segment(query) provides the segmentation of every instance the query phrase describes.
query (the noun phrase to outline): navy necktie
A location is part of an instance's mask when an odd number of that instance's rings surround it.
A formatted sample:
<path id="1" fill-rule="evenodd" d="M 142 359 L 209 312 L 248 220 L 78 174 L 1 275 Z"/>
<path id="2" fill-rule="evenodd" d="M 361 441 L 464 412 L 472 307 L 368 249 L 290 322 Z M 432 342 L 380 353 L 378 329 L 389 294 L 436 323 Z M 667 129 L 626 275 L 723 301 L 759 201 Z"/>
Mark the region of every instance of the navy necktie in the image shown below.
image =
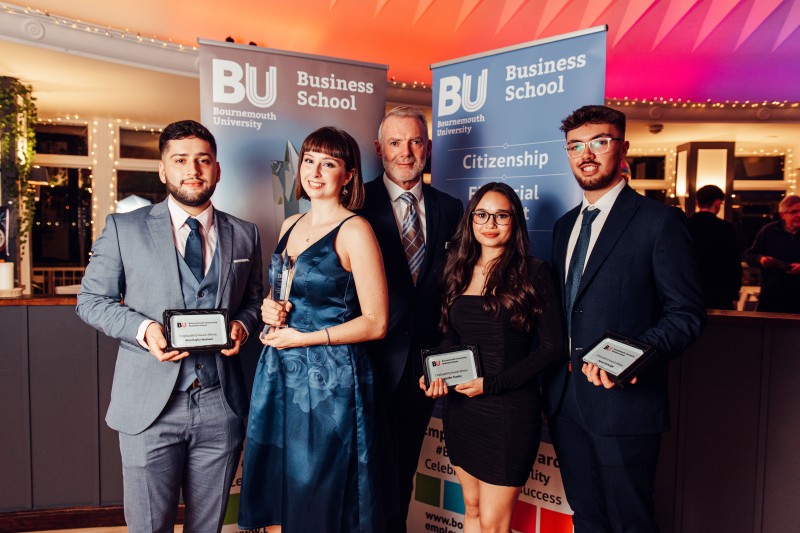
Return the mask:
<path id="1" fill-rule="evenodd" d="M 186 219 L 186 223 L 191 230 L 187 238 L 186 243 L 184 257 L 186 264 L 199 282 L 203 281 L 204 275 L 203 252 L 202 238 L 199 230 L 200 224 L 197 219 L 191 217 Z"/>
<path id="2" fill-rule="evenodd" d="M 591 226 L 593 221 L 599 213 L 600 209 L 591 209 L 591 211 L 588 206 L 583 210 L 581 226 L 577 241 L 571 258 L 566 282 L 565 291 L 566 300 L 565 307 L 567 321 L 568 331 L 571 337 L 572 331 L 572 313 L 573 307 L 579 288 L 588 250 L 591 234 Z"/>
<path id="3" fill-rule="evenodd" d="M 424 259 L 425 251 L 425 244 L 420 219 L 416 208 L 414 195 L 410 192 L 404 192 L 399 198 L 408 206 L 403 217 L 401 234 L 405 252 L 414 284 L 416 285 L 419 273 Z"/>

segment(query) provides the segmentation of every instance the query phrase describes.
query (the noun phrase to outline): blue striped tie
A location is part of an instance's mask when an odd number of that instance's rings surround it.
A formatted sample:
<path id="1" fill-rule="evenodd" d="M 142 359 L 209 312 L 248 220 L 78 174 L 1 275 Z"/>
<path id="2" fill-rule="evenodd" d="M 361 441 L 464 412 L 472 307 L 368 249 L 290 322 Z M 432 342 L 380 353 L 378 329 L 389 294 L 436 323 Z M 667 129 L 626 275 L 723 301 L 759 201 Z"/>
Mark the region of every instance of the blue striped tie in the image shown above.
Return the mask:
<path id="1" fill-rule="evenodd" d="M 570 262 L 565 288 L 566 298 L 565 307 L 568 331 L 571 337 L 572 331 L 572 312 L 574 304 L 580 284 L 584 268 L 591 235 L 591 225 L 596 216 L 600 213 L 600 209 L 591 209 L 587 206 L 583 211 L 580 231 L 578 237 Z"/>
<path id="2" fill-rule="evenodd" d="M 401 233 L 404 248 L 412 278 L 415 285 L 424 259 L 425 249 L 425 244 L 419 216 L 416 208 L 414 195 L 410 192 L 405 192 L 399 197 L 407 206 L 403 219 Z"/>

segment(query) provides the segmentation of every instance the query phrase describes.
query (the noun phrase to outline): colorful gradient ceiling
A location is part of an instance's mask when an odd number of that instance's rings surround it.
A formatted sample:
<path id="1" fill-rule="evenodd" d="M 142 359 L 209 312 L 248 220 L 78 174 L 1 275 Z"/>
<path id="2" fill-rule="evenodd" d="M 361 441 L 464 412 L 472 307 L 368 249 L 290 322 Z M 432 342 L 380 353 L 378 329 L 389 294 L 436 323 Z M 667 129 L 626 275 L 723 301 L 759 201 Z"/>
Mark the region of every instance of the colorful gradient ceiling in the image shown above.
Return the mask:
<path id="1" fill-rule="evenodd" d="M 260 46 L 388 64 L 390 77 L 402 82 L 431 83 L 429 64 L 599 25 L 608 25 L 607 95 L 612 97 L 688 99 L 694 101 L 800 101 L 800 0 L 293 0 L 234 0 L 222 3 L 215 0 L 146 0 L 110 2 L 106 0 L 31 1 L 24 5 L 78 19 L 185 44 L 194 44 L 198 37 L 223 41 L 229 35 L 242 44 L 253 40 Z"/>

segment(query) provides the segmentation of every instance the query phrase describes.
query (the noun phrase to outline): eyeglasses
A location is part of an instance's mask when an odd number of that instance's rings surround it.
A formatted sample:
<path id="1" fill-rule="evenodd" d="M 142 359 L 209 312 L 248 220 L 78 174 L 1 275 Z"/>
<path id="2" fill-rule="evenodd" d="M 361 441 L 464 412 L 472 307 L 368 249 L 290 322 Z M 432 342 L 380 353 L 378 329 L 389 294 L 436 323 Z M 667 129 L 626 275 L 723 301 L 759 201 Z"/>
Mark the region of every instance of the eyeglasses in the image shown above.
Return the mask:
<path id="1" fill-rule="evenodd" d="M 570 158 L 578 158 L 583 154 L 587 146 L 588 146 L 592 153 L 597 155 L 607 153 L 610 149 L 611 141 L 622 141 L 624 138 L 603 137 L 599 137 L 586 142 L 573 142 L 564 146 L 564 149 Z"/>
<path id="2" fill-rule="evenodd" d="M 500 226 L 504 226 L 509 224 L 512 218 L 512 214 L 505 212 L 490 213 L 482 210 L 471 212 L 471 217 L 473 222 L 479 225 L 483 225 L 487 223 L 490 218 L 494 218 L 495 223 Z"/>

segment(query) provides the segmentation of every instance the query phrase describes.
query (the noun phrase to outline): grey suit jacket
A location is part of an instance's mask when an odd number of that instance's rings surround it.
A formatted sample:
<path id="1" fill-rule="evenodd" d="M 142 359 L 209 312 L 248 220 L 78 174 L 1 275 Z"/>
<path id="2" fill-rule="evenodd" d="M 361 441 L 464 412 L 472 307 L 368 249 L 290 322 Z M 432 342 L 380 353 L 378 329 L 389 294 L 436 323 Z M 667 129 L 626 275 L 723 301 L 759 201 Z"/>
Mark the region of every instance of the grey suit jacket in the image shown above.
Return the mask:
<path id="1" fill-rule="evenodd" d="M 111 428 L 129 434 L 137 434 L 147 428 L 160 414 L 170 397 L 179 373 L 179 364 L 158 361 L 135 340 L 141 322 L 149 319 L 162 323 L 163 310 L 184 308 L 178 264 L 167 201 L 128 213 L 108 215 L 103 233 L 93 244 L 91 260 L 86 270 L 77 299 L 77 313 L 84 321 L 109 336 L 120 340 L 109 408 L 105 419 Z M 215 222 L 220 259 L 220 276 L 216 307 L 229 309 L 229 319 L 242 321 L 253 338 L 259 324 L 262 293 L 262 264 L 259 235 L 255 225 L 215 210 Z M 238 356 L 226 357 L 218 353 L 216 359 L 221 384 L 229 407 L 240 417 L 246 417 L 248 401 Z"/>

